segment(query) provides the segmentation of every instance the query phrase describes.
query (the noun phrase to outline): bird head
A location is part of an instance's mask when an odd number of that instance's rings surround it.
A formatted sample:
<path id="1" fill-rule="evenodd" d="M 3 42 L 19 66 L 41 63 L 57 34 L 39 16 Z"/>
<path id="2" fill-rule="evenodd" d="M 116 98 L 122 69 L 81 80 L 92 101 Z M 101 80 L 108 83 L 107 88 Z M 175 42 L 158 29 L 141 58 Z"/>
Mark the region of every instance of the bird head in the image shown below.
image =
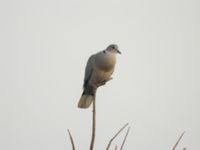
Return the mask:
<path id="1" fill-rule="evenodd" d="M 118 53 L 121 54 L 121 52 L 119 50 L 117 45 L 116 44 L 112 44 L 110 45 L 106 48 L 106 52 L 107 51 L 114 53 Z"/>

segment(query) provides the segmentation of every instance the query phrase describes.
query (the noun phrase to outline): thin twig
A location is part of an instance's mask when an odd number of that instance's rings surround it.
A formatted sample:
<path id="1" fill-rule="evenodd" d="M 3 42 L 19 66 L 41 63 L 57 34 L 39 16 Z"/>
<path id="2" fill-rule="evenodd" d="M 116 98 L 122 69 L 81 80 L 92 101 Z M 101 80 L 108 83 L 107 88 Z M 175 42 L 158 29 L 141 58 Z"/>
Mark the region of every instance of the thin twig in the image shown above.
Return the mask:
<path id="1" fill-rule="evenodd" d="M 115 150 L 117 150 L 117 144 L 115 147 Z"/>
<path id="2" fill-rule="evenodd" d="M 94 96 L 93 104 L 92 117 L 92 134 L 90 146 L 90 150 L 93 150 L 94 146 L 95 139 L 96 133 L 96 93 Z M 109 79 L 104 81 L 94 86 L 96 89 L 95 88 L 95 94 L 96 92 L 97 88 L 104 85 L 109 81 L 113 79 L 111 78 Z"/>
<path id="3" fill-rule="evenodd" d="M 120 150 L 122 150 L 127 138 L 129 132 L 130 130 L 130 126 L 127 130 L 127 131 L 122 144 L 120 148 Z"/>
<path id="4" fill-rule="evenodd" d="M 186 146 L 184 149 L 183 147 L 183 150 L 187 150 Z"/>
<path id="5" fill-rule="evenodd" d="M 128 123 L 126 123 L 113 137 L 114 138 L 111 138 L 106 148 L 106 150 L 109 150 L 110 146 L 112 142 L 118 135 L 124 128 L 128 126 Z"/>
<path id="6" fill-rule="evenodd" d="M 68 128 L 68 132 L 70 139 L 72 147 L 72 150 L 75 150 L 75 146 L 72 135 L 71 134 Z"/>
<path id="7" fill-rule="evenodd" d="M 184 131 L 179 138 L 172 149 L 173 150 L 175 150 L 180 141 L 185 133 L 185 131 Z"/>
<path id="8" fill-rule="evenodd" d="M 93 104 L 93 110 L 92 115 L 93 113 L 92 124 L 92 135 L 90 147 L 90 150 L 93 150 L 94 146 L 95 137 L 96 129 L 96 101 L 94 97 Z"/>

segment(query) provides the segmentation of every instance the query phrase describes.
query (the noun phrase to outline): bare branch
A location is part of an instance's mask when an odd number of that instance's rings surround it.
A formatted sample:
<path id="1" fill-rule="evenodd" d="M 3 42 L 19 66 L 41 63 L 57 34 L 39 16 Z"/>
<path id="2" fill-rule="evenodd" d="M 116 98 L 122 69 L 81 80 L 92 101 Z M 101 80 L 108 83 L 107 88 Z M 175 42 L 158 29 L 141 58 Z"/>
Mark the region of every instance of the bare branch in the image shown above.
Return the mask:
<path id="1" fill-rule="evenodd" d="M 184 131 L 179 138 L 178 141 L 177 141 L 172 149 L 173 150 L 175 150 L 180 141 L 185 133 L 185 131 Z"/>
<path id="2" fill-rule="evenodd" d="M 95 139 L 96 133 L 96 94 L 93 96 L 95 97 L 93 101 L 93 105 L 92 116 L 92 134 L 90 146 L 90 150 L 93 150 L 94 146 Z M 112 80 L 112 78 L 109 79 L 104 81 L 94 86 L 96 89 L 101 86 L 105 85 L 108 81 Z"/>
<path id="3" fill-rule="evenodd" d="M 117 150 L 117 144 L 115 147 L 115 150 Z"/>
<path id="4" fill-rule="evenodd" d="M 94 98 L 93 103 L 93 110 L 92 115 L 93 113 L 92 120 L 92 138 L 91 139 L 90 150 L 93 150 L 94 146 L 95 137 L 96 129 L 96 101 Z"/>
<path id="5" fill-rule="evenodd" d="M 72 147 L 72 150 L 75 150 L 75 146 L 74 143 L 73 138 L 68 128 L 68 132 L 70 139 Z"/>
<path id="6" fill-rule="evenodd" d="M 120 148 L 120 150 L 122 150 L 127 138 L 129 132 L 130 130 L 130 126 L 127 130 L 127 131 L 122 144 Z"/>
<path id="7" fill-rule="evenodd" d="M 112 142 L 118 135 L 118 134 L 128 126 L 128 123 L 126 123 L 113 137 L 114 138 L 111 138 L 106 148 L 106 150 L 109 150 L 110 146 Z"/>

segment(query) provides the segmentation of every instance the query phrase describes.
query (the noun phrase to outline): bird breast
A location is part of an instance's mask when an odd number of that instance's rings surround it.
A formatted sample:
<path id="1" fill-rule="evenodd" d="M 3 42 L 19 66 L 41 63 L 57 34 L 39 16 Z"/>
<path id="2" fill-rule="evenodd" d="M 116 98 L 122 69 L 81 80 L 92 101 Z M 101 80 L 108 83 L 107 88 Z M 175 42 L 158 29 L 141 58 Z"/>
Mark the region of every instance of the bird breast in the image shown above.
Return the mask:
<path id="1" fill-rule="evenodd" d="M 95 63 L 96 65 L 100 70 L 108 72 L 109 71 L 113 70 L 116 62 L 116 54 L 114 54 L 110 52 L 100 52 L 102 53 L 98 53 L 96 56 Z"/>

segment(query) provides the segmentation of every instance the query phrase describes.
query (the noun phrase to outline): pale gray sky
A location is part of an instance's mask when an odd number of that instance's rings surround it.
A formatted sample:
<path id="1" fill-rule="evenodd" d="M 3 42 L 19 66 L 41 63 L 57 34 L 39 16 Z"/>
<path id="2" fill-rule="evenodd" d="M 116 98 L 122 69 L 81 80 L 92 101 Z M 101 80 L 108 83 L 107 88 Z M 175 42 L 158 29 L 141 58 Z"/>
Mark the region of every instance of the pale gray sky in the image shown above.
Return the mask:
<path id="1" fill-rule="evenodd" d="M 196 150 L 200 149 L 200 74 L 200 2 L 196 0 L 134 0 L 103 0 L 99 1 L 91 0 L 33 0 L 7 0 L 0 2 L 0 89 L 0 149 L 5 150 L 70 150 L 71 146 L 66 131 L 70 129 L 73 135 L 78 149 L 83 150 L 88 149 L 91 129 L 91 109 L 81 110 L 76 107 L 81 94 L 85 64 L 90 55 L 106 48 L 108 44 L 114 43 L 118 45 L 123 54 L 118 59 L 116 69 L 113 75 L 114 79 L 98 90 L 97 99 L 97 127 L 96 150 L 104 149 L 107 141 L 123 125 L 128 121 L 132 128 L 125 146 L 126 150 L 170 150 L 182 132 L 187 131 L 178 149 L 186 147 L 191 150 Z M 119 144 L 123 135 L 117 139 Z"/>

